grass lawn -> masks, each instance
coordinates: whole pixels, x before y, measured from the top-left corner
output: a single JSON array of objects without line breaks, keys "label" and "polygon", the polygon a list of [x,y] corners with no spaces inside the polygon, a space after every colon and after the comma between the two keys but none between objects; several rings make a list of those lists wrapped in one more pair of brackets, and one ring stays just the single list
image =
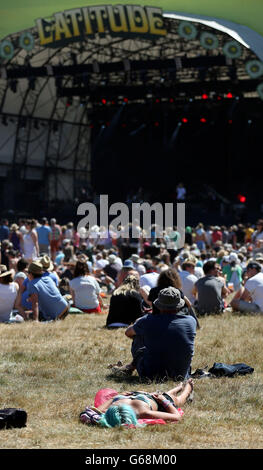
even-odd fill
[{"label": "grass lawn", "polygon": [[[234,378],[208,378],[195,380],[195,399],[184,406],[185,415],[181,423],[151,426],[141,429],[104,429],[82,425],[77,418],[86,405],[93,403],[95,393],[101,388],[114,388],[119,391],[140,389],[142,385],[137,374],[127,379],[112,378],[107,365],[120,359],[127,362],[130,358],[130,341],[124,334],[124,329],[107,331],[104,327],[106,315],[69,315],[64,322],[47,323],[0,324],[1,343],[0,364],[0,408],[17,407],[25,409],[28,414],[27,427],[20,429],[1,430],[0,449],[190,449],[263,449],[263,369],[262,352],[263,316],[243,316],[226,313],[221,316],[200,318],[201,328],[197,333],[193,370],[207,365],[211,367],[215,361],[231,364],[244,362],[254,368],[253,374]],[[163,384],[143,384],[143,390],[153,391],[157,389],[164,391],[173,387],[173,381]]]}]

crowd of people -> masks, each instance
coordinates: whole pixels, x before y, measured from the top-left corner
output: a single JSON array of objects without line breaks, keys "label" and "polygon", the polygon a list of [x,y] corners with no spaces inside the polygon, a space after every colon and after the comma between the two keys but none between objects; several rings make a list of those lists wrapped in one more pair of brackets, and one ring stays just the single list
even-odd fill
[{"label": "crowd of people", "polygon": [[[17,224],[2,220],[0,226],[1,255],[0,264],[0,322],[47,321],[61,320],[66,318],[71,309],[86,313],[107,313],[105,324],[107,329],[124,327],[126,336],[132,340],[130,364],[111,364],[112,372],[120,376],[132,374],[135,369],[140,376],[153,380],[166,378],[190,380],[196,332],[200,326],[198,319],[204,315],[221,314],[228,310],[246,313],[263,313],[263,220],[259,219],[255,225],[250,224],[227,227],[211,226],[205,227],[201,222],[195,227],[187,226],[185,230],[185,244],[178,250],[176,242],[180,234],[175,227],[166,228],[161,237],[154,224],[147,239],[142,228],[138,225],[130,238],[122,238],[120,229],[118,234],[111,228],[94,226],[84,239],[73,222],[61,226],[54,218],[49,221],[44,217],[42,220],[18,220]],[[105,297],[109,300],[108,311],[105,310]],[[170,413],[178,414],[171,408]],[[187,394],[183,393],[184,400]]]}]

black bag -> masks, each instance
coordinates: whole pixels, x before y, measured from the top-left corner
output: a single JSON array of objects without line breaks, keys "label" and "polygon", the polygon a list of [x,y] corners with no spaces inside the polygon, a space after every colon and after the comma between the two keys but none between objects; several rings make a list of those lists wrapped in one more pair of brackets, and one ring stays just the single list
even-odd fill
[{"label": "black bag", "polygon": [[208,370],[210,371],[207,371],[217,377],[221,377],[225,376],[228,377],[232,377],[236,375],[244,375],[248,374],[253,373],[254,369],[244,363],[239,363],[231,365],[226,364],[222,363],[214,363],[213,367]]},{"label": "black bag", "polygon": [[10,408],[6,408],[4,409],[0,409],[0,429],[20,428],[26,426],[27,416],[27,412],[22,409]]}]

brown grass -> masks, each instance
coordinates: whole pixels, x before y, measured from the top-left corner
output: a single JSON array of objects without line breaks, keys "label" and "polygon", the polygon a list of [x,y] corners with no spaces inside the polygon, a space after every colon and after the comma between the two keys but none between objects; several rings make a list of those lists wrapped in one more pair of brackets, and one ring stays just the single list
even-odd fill
[{"label": "brown grass", "polygon": [[[142,388],[137,374],[126,380],[111,377],[107,365],[120,359],[124,361],[130,360],[130,340],[125,337],[123,329],[109,331],[104,328],[106,315],[70,315],[65,321],[54,323],[32,323],[0,325],[1,340],[0,371],[0,408],[11,407],[23,407],[28,413],[27,427],[21,429],[1,430],[0,448],[35,449],[181,449],[234,449],[260,449],[263,444],[263,384],[262,348],[263,324],[261,316],[242,316],[226,313],[221,316],[201,318],[200,322],[202,327],[197,333],[193,370],[207,365],[211,367],[215,361],[231,364],[243,361],[255,369],[253,374],[234,378],[202,379],[195,381],[195,400],[184,407],[185,414],[181,423],[146,427],[142,429],[105,429],[83,426],[78,420],[79,414],[87,404],[91,404],[98,389],[108,387],[121,391]],[[143,384],[143,389],[150,391],[160,389],[164,391],[173,386],[173,381],[163,384]]]}]

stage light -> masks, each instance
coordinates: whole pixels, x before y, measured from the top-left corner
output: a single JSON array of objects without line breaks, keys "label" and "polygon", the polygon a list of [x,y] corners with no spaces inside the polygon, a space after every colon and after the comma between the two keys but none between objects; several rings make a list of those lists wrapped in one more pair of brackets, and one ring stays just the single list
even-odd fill
[{"label": "stage light", "polygon": [[200,122],[205,123],[207,122],[206,118],[200,118]]},{"label": "stage light", "polygon": [[202,94],[202,99],[208,99],[208,95],[205,93]]},{"label": "stage light", "polygon": [[244,204],[246,201],[246,197],[244,195],[240,194],[237,196],[240,203]]},{"label": "stage light", "polygon": [[156,104],[160,103],[160,99],[158,98],[156,98],[155,101],[155,103],[158,103]]},{"label": "stage light", "polygon": [[229,119],[228,122],[230,124],[234,123],[233,122],[232,119]]},{"label": "stage light", "polygon": [[174,103],[174,98],[170,98],[169,101],[170,103]]},{"label": "stage light", "polygon": [[183,119],[182,117],[182,122],[185,123],[189,122],[188,121],[188,119],[184,117]]},{"label": "stage light", "polygon": [[128,103],[128,98],[126,97],[124,97],[123,100],[124,103]]},{"label": "stage light", "polygon": [[103,99],[102,97],[101,102],[103,105],[106,105],[107,101],[104,97]]},{"label": "stage light", "polygon": [[234,97],[233,96],[231,92],[228,92],[226,96],[226,97],[230,99]]}]

